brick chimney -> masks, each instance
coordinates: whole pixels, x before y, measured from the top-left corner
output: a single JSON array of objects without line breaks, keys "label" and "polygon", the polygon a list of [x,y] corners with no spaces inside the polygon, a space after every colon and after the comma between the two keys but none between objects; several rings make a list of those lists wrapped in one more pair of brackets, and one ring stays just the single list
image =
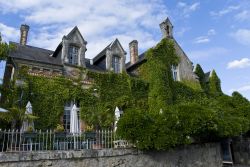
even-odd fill
[{"label": "brick chimney", "polygon": [[138,60],[138,41],[136,40],[134,40],[129,43],[130,57],[130,63],[133,64],[137,62]]},{"label": "brick chimney", "polygon": [[28,34],[29,28],[29,26],[25,24],[22,24],[20,28],[21,35],[20,38],[20,44],[22,45],[26,45],[27,41]]}]

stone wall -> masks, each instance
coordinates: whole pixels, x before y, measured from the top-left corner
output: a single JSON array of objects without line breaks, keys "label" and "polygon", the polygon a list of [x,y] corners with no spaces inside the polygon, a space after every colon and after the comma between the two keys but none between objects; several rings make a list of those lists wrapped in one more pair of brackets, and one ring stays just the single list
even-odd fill
[{"label": "stone wall", "polygon": [[234,139],[232,142],[232,151],[234,162],[235,164],[250,165],[250,139],[238,138],[239,139]]},{"label": "stone wall", "polygon": [[68,151],[58,151],[36,152],[10,153],[0,153],[0,167],[43,167],[47,166],[62,167],[222,167],[222,162],[220,152],[220,145],[216,143],[211,144],[195,145],[187,146],[172,150],[161,152],[144,152],[133,149],[116,149],[94,150]]}]

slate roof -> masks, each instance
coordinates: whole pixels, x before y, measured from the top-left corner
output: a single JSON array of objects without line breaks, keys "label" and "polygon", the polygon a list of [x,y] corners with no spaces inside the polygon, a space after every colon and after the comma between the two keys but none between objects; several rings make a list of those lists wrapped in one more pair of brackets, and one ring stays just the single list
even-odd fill
[{"label": "slate roof", "polygon": [[126,68],[128,71],[133,69],[137,67],[139,65],[145,61],[146,61],[145,54],[145,52],[143,53],[140,55],[139,54],[138,61],[133,64],[131,64],[131,62],[126,63]]},{"label": "slate roof", "polygon": [[[10,53],[10,57],[20,59],[37,62],[49,64],[62,66],[61,58],[58,56],[59,57],[54,57],[50,56],[55,52],[50,50],[49,50],[31,46],[27,45],[20,45],[19,43],[11,42],[9,43],[15,46],[15,50]],[[101,72],[105,71],[105,70],[95,65],[91,65],[90,63],[90,59],[85,58],[86,68],[92,70],[97,71],[101,71]]]},{"label": "slate roof", "polygon": [[100,59],[106,54],[106,50],[111,46],[113,42],[111,42],[111,43],[107,45],[104,49],[93,58],[93,63],[95,63]]},{"label": "slate roof", "polygon": [[40,48],[27,45],[22,45],[18,44],[20,43],[10,42],[11,45],[14,45],[15,49],[10,53],[10,57],[20,59],[32,61],[49,64],[58,65],[62,65],[60,57],[55,58],[50,56],[55,52],[50,50]]},{"label": "slate roof", "polygon": [[[131,65],[131,62],[126,63],[126,67],[127,71],[129,71],[135,68],[139,65],[146,61],[145,54],[147,52],[142,53],[140,56],[139,54],[139,58],[137,62]],[[184,56],[192,63],[186,54],[182,49],[178,43],[174,38],[171,38],[177,47],[179,47],[183,53]]]},{"label": "slate roof", "polygon": [[92,65],[91,66],[90,59],[85,58],[85,60],[86,68],[92,70],[102,72],[107,71],[103,69],[98,66],[94,65]]},{"label": "slate roof", "polygon": [[118,43],[121,47],[124,53],[126,54],[126,52],[123,48],[118,39],[116,39],[109,44],[99,53],[93,58],[93,62],[94,64],[104,56],[105,56],[106,52],[107,49],[112,47],[113,44]]}]

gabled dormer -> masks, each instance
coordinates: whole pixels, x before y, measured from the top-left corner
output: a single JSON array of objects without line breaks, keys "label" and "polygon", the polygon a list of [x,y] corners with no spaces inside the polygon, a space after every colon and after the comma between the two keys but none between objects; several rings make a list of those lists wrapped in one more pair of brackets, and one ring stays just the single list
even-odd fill
[{"label": "gabled dormer", "polygon": [[86,67],[85,62],[85,53],[87,49],[86,47],[87,43],[82,36],[77,26],[72,29],[72,31],[68,34],[69,35],[63,36],[62,41],[58,46],[52,56],[55,57],[60,56],[63,65],[70,65],[77,66]]},{"label": "gabled dormer", "polygon": [[125,71],[125,59],[126,53],[119,41],[120,40],[116,39],[112,42],[100,52],[97,56],[93,58],[93,65],[95,65],[107,71],[113,71],[116,73],[120,73],[123,71]]}]

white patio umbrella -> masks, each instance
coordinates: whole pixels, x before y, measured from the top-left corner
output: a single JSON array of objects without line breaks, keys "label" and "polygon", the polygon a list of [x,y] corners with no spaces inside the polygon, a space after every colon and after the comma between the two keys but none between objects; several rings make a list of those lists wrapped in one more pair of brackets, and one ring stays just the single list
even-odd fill
[{"label": "white patio umbrella", "polygon": [[74,104],[70,112],[70,133],[79,133],[79,126],[78,121],[79,123],[77,113],[77,108],[75,104]]},{"label": "white patio umbrella", "polygon": [[121,109],[120,111],[118,107],[116,107],[115,110],[115,119],[114,130],[115,132],[117,128],[117,124],[121,116],[122,112]]},{"label": "white patio umbrella", "polygon": [[[27,128],[31,126],[32,127],[34,127],[34,122],[33,121],[29,122],[28,120],[24,120],[22,124],[21,132],[22,131],[26,131],[29,129]],[[30,102],[29,100],[26,106],[26,109],[25,114],[27,115],[28,114],[32,114],[32,106]]]},{"label": "white patio umbrella", "polygon": [[0,112],[7,112],[9,111],[3,108],[0,108]]}]

